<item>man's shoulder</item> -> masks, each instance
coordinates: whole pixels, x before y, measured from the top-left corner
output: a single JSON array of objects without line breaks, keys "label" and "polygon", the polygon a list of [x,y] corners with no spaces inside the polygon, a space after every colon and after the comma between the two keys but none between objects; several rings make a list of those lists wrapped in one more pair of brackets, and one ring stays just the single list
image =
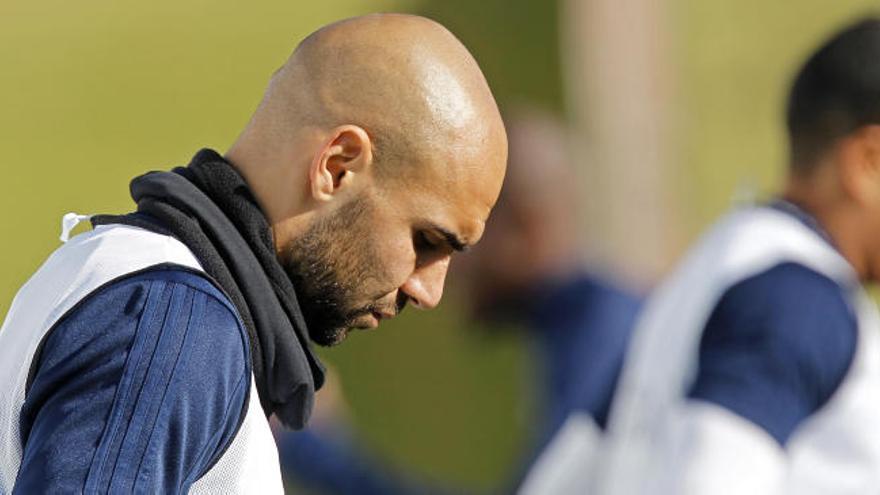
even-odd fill
[{"label": "man's shoulder", "polygon": [[781,263],[737,283],[724,293],[706,323],[700,345],[700,372],[690,396],[718,403],[762,426],[783,445],[797,425],[824,405],[845,379],[853,361],[858,343],[858,324],[845,287],[826,275],[798,263]]},{"label": "man's shoulder", "polygon": [[783,261],[737,282],[724,291],[713,313],[713,318],[752,319],[757,319],[766,323],[762,328],[752,327],[748,331],[760,331],[776,335],[795,334],[801,339],[808,336],[804,333],[810,328],[822,327],[821,323],[836,322],[854,328],[856,323],[854,311],[850,302],[849,288],[828,275],[802,263],[791,261]]},{"label": "man's shoulder", "polygon": [[93,230],[74,237],[56,252],[74,255],[89,255],[105,263],[112,262],[122,264],[139,265],[147,265],[165,262],[198,268],[200,265],[191,250],[184,244],[172,236],[137,226],[121,224],[106,224],[98,226]]},{"label": "man's shoulder", "polygon": [[688,315],[695,321],[700,321],[704,312],[719,304],[719,298],[732,294],[738,305],[753,307],[762,300],[775,300],[796,292],[802,283],[807,284],[804,290],[815,289],[829,297],[842,297],[844,287],[854,287],[858,280],[851,266],[822,234],[792,215],[767,207],[752,207],[735,210],[721,219],[701,237],[674,271],[655,291],[648,305],[649,322],[655,323]]},{"label": "man's shoulder", "polygon": [[[62,468],[71,473],[64,481],[105,491],[143,491],[132,487],[147,487],[150,492],[176,491],[188,486],[213,464],[236,434],[247,409],[251,373],[247,335],[229,299],[203,273],[183,267],[165,266],[128,274],[88,294],[51,329],[42,343],[30,375],[19,425],[26,451],[22,463],[27,474],[24,486],[45,486],[44,462],[30,462],[34,459],[47,459],[51,469]],[[59,444],[88,453],[75,462],[53,454]]]},{"label": "man's shoulder", "polygon": [[173,288],[178,288],[178,292],[172,296],[179,298],[200,294],[205,297],[208,305],[206,309],[220,311],[228,315],[230,323],[242,326],[236,309],[228,296],[219,285],[204,272],[185,266],[172,263],[163,263],[125,275],[107,285],[97,292],[110,292],[123,291],[127,288],[133,286],[149,286],[160,284],[173,292]]},{"label": "man's shoulder", "polygon": [[724,280],[739,280],[786,261],[797,262],[838,279],[852,279],[854,275],[851,267],[824,235],[815,228],[789,213],[767,206],[736,208],[722,217],[709,228],[690,249],[677,273],[690,268],[699,272],[696,279],[712,279],[716,274]]},{"label": "man's shoulder", "polygon": [[[244,335],[244,326],[235,307],[223,289],[204,272],[187,266],[170,263],[163,263],[121,275],[106,283],[84,297],[61,321],[86,317],[91,307],[105,315],[120,313],[130,314],[135,313],[141,318],[157,316],[153,314],[144,314],[149,309],[154,313],[168,311],[170,306],[184,304],[190,306],[190,321],[185,322],[190,325],[201,325],[205,318],[212,317],[212,321],[238,330]],[[147,303],[152,301],[151,307],[147,308]]]},{"label": "man's shoulder", "polygon": [[840,376],[850,365],[857,345],[858,323],[847,289],[834,279],[810,267],[794,262],[783,262],[739,282],[727,289],[712,313],[706,327],[709,334],[704,336],[704,344],[712,339],[753,344],[757,351],[791,363],[793,367],[819,374]]},{"label": "man's shoulder", "polygon": [[[46,349],[52,349],[52,355],[63,356],[75,348],[86,354],[92,353],[84,347],[106,347],[105,352],[117,351],[124,354],[130,352],[131,343],[144,336],[140,334],[152,330],[157,332],[156,339],[176,335],[186,340],[185,344],[191,348],[220,349],[237,356],[233,360],[244,370],[248,362],[248,338],[243,324],[234,306],[224,292],[204,273],[184,266],[165,264],[123,275],[107,283],[85,296],[61,318],[46,335],[40,354],[44,354]],[[185,345],[182,339],[178,346]]]},{"label": "man's shoulder", "polygon": [[[84,298],[98,290],[132,274],[162,265],[175,265],[199,271],[202,267],[191,251],[177,239],[138,228],[121,225],[105,225],[76,236],[54,251],[18,292],[16,299],[17,305],[27,310],[25,314],[9,313],[17,319],[27,319],[29,326],[51,326],[61,316],[67,313]],[[45,301],[53,301],[52,306],[46,306]]]}]

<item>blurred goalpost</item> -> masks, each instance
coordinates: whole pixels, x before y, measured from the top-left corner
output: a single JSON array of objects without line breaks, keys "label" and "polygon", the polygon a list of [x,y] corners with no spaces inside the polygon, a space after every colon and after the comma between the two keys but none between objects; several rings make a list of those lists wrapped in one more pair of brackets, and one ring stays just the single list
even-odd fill
[{"label": "blurred goalpost", "polygon": [[655,0],[564,0],[560,2],[560,44],[565,95],[572,131],[570,146],[578,170],[583,202],[580,209],[587,260],[608,268],[638,286],[646,286],[656,280],[674,260],[680,241],[681,223],[673,189],[679,169],[675,164],[676,123],[673,115],[674,87],[668,24],[669,3]]}]

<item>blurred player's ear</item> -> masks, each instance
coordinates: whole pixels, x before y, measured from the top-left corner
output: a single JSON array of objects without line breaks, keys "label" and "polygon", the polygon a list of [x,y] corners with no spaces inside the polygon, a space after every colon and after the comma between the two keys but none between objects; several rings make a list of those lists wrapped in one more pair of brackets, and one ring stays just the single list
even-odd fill
[{"label": "blurred player's ear", "polygon": [[862,128],[860,132],[863,136],[863,141],[864,151],[866,155],[866,166],[870,167],[876,179],[880,178],[880,125],[869,125]]},{"label": "blurred player's ear", "polygon": [[880,206],[880,125],[867,125],[839,141],[836,149],[838,169],[842,186],[846,195],[861,205],[866,206]]}]

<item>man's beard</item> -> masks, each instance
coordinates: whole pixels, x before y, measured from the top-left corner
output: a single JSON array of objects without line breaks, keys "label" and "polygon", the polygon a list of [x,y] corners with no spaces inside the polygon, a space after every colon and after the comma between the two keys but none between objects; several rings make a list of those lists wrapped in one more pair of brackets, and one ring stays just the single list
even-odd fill
[{"label": "man's beard", "polygon": [[293,240],[282,254],[281,263],[294,285],[298,301],[308,328],[310,338],[319,345],[330,346],[340,343],[355,320],[376,310],[375,305],[356,307],[352,306],[363,292],[362,286],[368,281],[373,281],[368,270],[381,266],[376,255],[368,227],[373,211],[368,201],[363,198],[357,198],[326,218],[313,223],[303,235]]}]

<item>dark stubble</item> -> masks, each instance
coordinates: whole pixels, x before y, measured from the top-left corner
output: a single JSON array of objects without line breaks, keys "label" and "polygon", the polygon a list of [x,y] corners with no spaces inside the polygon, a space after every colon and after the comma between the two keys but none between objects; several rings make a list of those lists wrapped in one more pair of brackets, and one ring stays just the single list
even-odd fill
[{"label": "dark stubble", "polygon": [[356,198],[329,216],[313,223],[303,235],[293,240],[283,253],[281,263],[294,285],[298,301],[308,328],[310,339],[321,346],[332,346],[341,342],[356,319],[375,310],[373,304],[357,307],[357,300],[365,296],[363,286],[372,278],[370,274],[381,266],[373,246],[370,223],[374,216],[372,205],[364,198]]}]

